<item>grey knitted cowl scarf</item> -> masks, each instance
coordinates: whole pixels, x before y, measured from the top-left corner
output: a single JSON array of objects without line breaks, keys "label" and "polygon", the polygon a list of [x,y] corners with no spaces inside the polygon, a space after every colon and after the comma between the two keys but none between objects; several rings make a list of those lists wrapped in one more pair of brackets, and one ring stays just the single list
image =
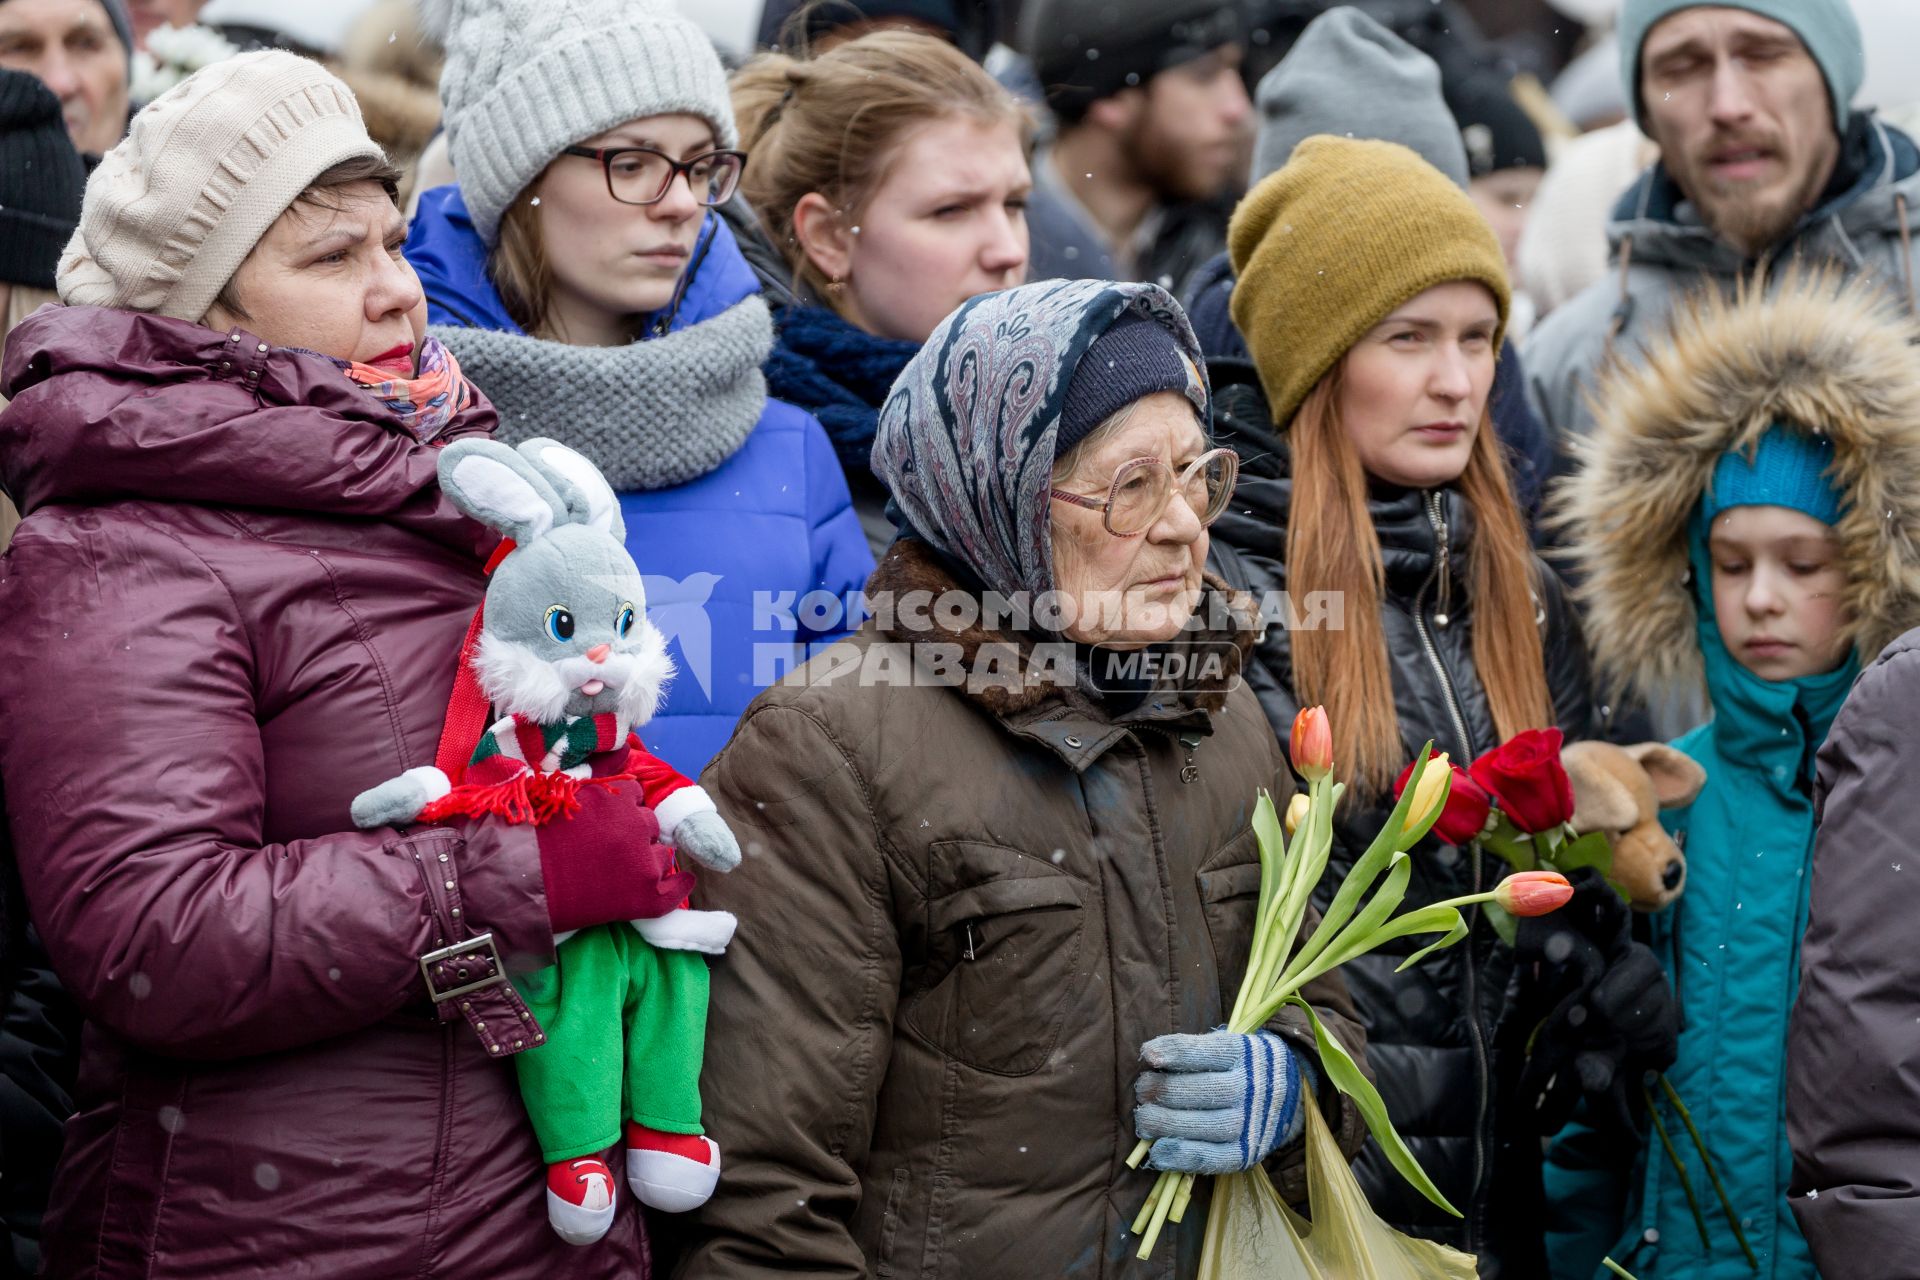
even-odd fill
[{"label": "grey knitted cowl scarf", "polygon": [[500,415],[496,437],[514,445],[538,436],[557,440],[592,459],[617,491],[668,489],[708,474],[734,455],[757,425],[768,398],[761,366],[772,348],[773,328],[767,303],[755,294],[712,317],[672,333],[620,347],[584,347],[484,329],[434,325],[428,330],[456,353],[465,374],[492,402]]}]

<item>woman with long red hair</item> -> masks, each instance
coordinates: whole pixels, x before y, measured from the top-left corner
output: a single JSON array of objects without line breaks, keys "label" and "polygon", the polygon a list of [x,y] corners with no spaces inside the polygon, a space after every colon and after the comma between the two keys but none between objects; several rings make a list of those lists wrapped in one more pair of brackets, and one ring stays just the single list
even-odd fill
[{"label": "woman with long red hair", "polygon": [[[1336,768],[1347,785],[1327,886],[1336,886],[1392,804],[1394,779],[1428,738],[1462,765],[1524,729],[1560,726],[1570,737],[1587,735],[1592,714],[1587,660],[1577,624],[1552,575],[1534,556],[1487,410],[1511,295],[1497,238],[1463,193],[1413,152],[1394,144],[1327,137],[1310,138],[1236,210],[1228,242],[1237,278],[1231,310],[1253,357],[1247,368],[1215,368],[1223,438],[1241,454],[1241,489],[1216,530],[1268,598],[1270,629],[1249,674],[1276,729],[1285,732],[1299,706],[1326,705],[1334,732]],[[1452,1219],[1424,1200],[1369,1146],[1357,1167],[1378,1211],[1399,1228],[1474,1252],[1494,1263],[1511,1252],[1489,1210],[1499,1143],[1492,1048],[1513,965],[1511,952],[1476,911],[1469,941],[1396,975],[1404,955],[1377,953],[1343,967],[1366,1021],[1381,1090],[1401,1134],[1464,1219]],[[1408,908],[1489,886],[1501,873],[1478,852],[1432,842],[1415,853]],[[1274,616],[1275,591],[1287,592],[1287,616]]]}]

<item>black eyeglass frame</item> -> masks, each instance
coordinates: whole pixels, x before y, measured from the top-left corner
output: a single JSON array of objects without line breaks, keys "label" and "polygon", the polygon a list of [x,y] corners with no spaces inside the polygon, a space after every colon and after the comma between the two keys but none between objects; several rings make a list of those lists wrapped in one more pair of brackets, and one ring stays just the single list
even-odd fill
[{"label": "black eyeglass frame", "polygon": [[[715,149],[685,160],[677,160],[665,152],[648,147],[592,148],[574,145],[561,148],[563,154],[598,160],[601,165],[610,198],[619,203],[637,207],[647,207],[665,199],[676,179],[685,176],[689,190],[698,203],[706,207],[715,207],[726,202],[737,189],[748,158],[744,151],[725,149]],[[610,165],[620,156],[633,153],[646,154],[664,160],[669,167],[668,174],[657,194],[649,200],[639,201],[622,199],[615,191]],[[732,184],[722,199],[710,202],[693,185],[692,172],[695,167],[717,157],[731,157],[738,165]]]}]

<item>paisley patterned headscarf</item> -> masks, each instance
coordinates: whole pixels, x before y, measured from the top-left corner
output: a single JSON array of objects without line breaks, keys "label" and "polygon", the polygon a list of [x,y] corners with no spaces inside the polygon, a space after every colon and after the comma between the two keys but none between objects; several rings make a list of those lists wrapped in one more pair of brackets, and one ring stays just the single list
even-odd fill
[{"label": "paisley patterned headscarf", "polygon": [[[971,570],[989,589],[1003,594],[1048,592],[1054,588],[1050,491],[1062,410],[1074,371],[1094,341],[1130,308],[1168,328],[1196,367],[1204,367],[1202,354],[1184,312],[1169,293],[1154,284],[1051,280],[975,297],[943,321],[898,378],[881,412],[872,455],[872,470],[886,483],[910,530]],[[1189,388],[1188,396],[1210,430],[1210,395],[1203,381]]]}]

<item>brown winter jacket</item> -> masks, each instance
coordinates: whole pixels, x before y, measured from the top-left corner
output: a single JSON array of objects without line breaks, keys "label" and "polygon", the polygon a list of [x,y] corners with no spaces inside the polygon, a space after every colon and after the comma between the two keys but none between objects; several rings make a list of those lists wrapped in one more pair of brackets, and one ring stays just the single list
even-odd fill
[{"label": "brown winter jacket", "polygon": [[88,1015],[76,1104],[45,1225],[44,1264],[57,1277],[451,1277],[646,1276],[646,1246],[637,1214],[623,1214],[603,1245],[574,1250],[547,1228],[542,1163],[507,1060],[491,1057],[465,1022],[434,1017],[418,959],[458,924],[492,933],[511,968],[551,964],[551,940],[535,838],[524,826],[355,831],[348,805],[358,791],[433,758],[464,630],[481,595],[486,534],[439,495],[432,444],[489,431],[495,415],[482,399],[425,442],[327,361],[179,321],[96,308],[47,308],[10,334],[0,385],[14,399],[0,420],[0,477],[27,515],[0,567],[0,757],[8,819],[32,913],[60,976]]},{"label": "brown winter jacket", "polygon": [[[1262,787],[1283,805],[1293,786],[1273,732],[1237,671],[1253,632],[1239,627],[1209,637],[1227,669],[1189,694],[1156,691],[1117,720],[1071,689],[905,687],[875,675],[911,664],[906,640],[956,644],[967,668],[985,667],[987,632],[885,632],[877,618],[792,680],[762,693],[703,780],[747,851],[735,873],[702,881],[706,904],[739,913],[739,937],[714,970],[703,1098],[727,1167],[677,1274],[684,1280],[751,1280],[764,1276],[973,1278],[1189,1277],[1195,1272],[1204,1204],[1142,1264],[1127,1230],[1153,1179],[1128,1168],[1139,1046],[1159,1034],[1221,1026],[1244,968],[1260,875],[1250,813]],[[869,593],[942,592],[957,585],[923,543],[901,542],[874,573]],[[1331,1031],[1363,1062],[1363,1037],[1337,974],[1306,989]],[[1322,1110],[1350,1153],[1365,1135],[1357,1111],[1329,1092]],[[1304,1017],[1291,1010],[1276,1030],[1315,1061]],[[1284,1193],[1300,1195],[1299,1149],[1276,1156]]]}]

